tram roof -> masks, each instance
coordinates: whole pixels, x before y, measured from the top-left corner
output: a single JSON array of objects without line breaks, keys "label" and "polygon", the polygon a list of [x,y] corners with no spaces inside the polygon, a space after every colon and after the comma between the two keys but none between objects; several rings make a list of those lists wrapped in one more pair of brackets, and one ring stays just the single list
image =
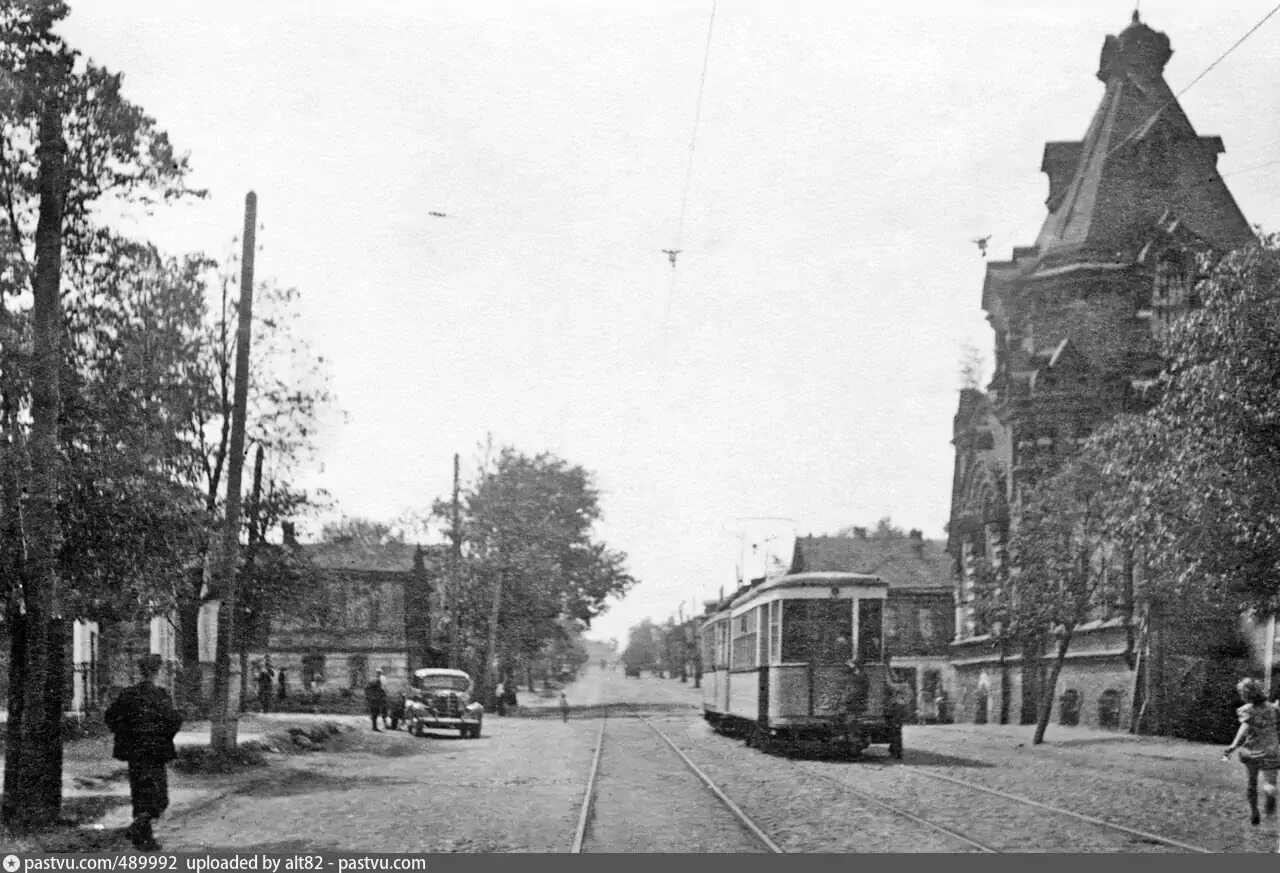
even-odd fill
[{"label": "tram roof", "polygon": [[708,614],[704,618],[726,611],[734,605],[745,599],[761,593],[784,587],[791,588],[818,587],[824,588],[836,584],[856,584],[861,586],[887,588],[889,584],[877,575],[832,571],[809,571],[775,577],[738,592],[726,599],[718,609]]}]

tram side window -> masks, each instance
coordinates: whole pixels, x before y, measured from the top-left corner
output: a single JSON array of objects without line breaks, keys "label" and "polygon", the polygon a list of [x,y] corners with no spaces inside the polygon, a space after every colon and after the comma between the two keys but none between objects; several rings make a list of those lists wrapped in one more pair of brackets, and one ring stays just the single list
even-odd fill
[{"label": "tram side window", "polygon": [[751,609],[733,620],[733,628],[734,634],[732,654],[732,668],[737,669],[757,667],[758,621],[759,610]]},{"label": "tram side window", "polygon": [[780,655],[780,637],[782,606],[782,601],[772,601],[769,606],[769,661],[777,662]]}]

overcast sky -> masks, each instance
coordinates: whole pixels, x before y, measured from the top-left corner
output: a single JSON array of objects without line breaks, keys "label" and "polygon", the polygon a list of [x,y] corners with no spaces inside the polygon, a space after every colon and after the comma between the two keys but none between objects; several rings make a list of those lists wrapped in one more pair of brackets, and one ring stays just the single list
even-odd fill
[{"label": "overcast sky", "polygon": [[[125,94],[155,116],[190,160],[210,198],[125,225],[171,251],[225,252],[240,227],[245,191],[259,194],[259,276],[298,287],[313,346],[333,361],[334,384],[347,424],[333,416],[306,482],[330,490],[342,513],[390,520],[449,491],[455,451],[469,471],[485,433],[530,453],[548,449],[595,472],[602,495],[604,539],[628,553],[639,587],[597,622],[593,636],[618,636],[646,614],[661,621],[684,601],[733,587],[738,516],[787,516],[802,536],[887,517],[940,538],[948,516],[953,459],[950,437],[962,347],[972,342],[990,359],[991,336],[979,307],[984,263],[972,239],[990,234],[993,257],[1035,240],[1048,184],[1038,170],[1045,140],[1081,139],[1104,88],[1094,76],[1104,37],[1125,27],[1134,6],[1124,2],[720,2],[716,11],[682,236],[680,214],[712,2],[329,2],[325,0],[74,0],[64,34],[88,56],[125,75]],[[1180,98],[1199,134],[1224,137],[1220,167],[1249,221],[1280,230],[1280,14]],[[1272,0],[1143,3],[1143,18],[1173,40],[1166,79],[1179,92],[1272,9]],[[682,249],[674,272],[661,249]]]}]

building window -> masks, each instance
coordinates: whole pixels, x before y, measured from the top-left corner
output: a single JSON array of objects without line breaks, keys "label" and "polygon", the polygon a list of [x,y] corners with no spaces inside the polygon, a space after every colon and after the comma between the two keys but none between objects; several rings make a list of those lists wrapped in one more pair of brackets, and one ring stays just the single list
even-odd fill
[{"label": "building window", "polygon": [[1119,729],[1120,721],[1122,693],[1115,689],[1108,689],[1100,695],[1098,705],[1098,722],[1100,727],[1110,729]]}]

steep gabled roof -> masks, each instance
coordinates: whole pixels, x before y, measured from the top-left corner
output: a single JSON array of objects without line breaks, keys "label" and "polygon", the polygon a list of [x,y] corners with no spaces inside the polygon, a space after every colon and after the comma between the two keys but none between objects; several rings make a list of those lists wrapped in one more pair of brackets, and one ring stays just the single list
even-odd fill
[{"label": "steep gabled roof", "polygon": [[1032,270],[1040,271],[1067,263],[1132,263],[1145,241],[1144,235],[1161,216],[1172,211],[1194,234],[1225,250],[1248,243],[1254,235],[1217,170],[1217,155],[1224,150],[1220,138],[1198,136],[1162,75],[1170,53],[1168,38],[1139,21],[1135,12],[1133,23],[1118,35],[1106,38],[1098,76],[1105,84],[1105,93],[1082,142],[1047,143],[1042,168],[1050,177],[1049,213],[1035,242],[1039,256]]},{"label": "steep gabled roof", "polygon": [[809,572],[847,572],[873,574],[883,579],[891,590],[900,589],[952,591],[952,559],[945,551],[941,542],[900,537],[895,538],[827,536],[799,537],[796,547],[803,557],[804,571]]}]

